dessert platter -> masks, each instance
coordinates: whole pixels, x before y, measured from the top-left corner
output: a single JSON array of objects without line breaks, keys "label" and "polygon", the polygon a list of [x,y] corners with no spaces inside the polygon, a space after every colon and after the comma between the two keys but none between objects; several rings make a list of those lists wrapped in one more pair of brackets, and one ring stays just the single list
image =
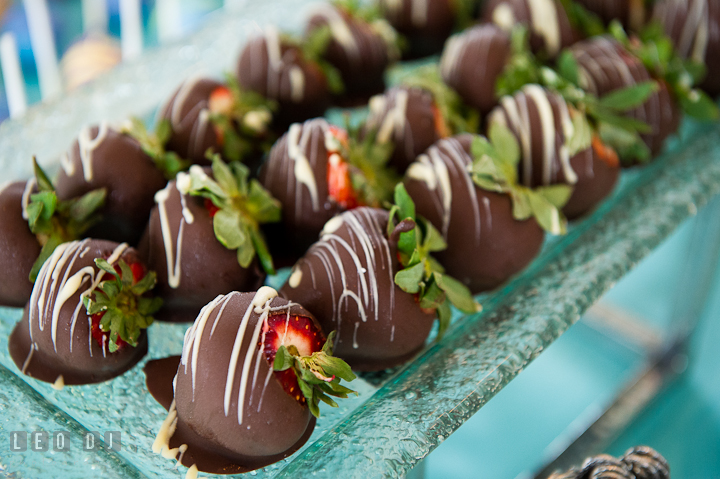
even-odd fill
[{"label": "dessert platter", "polygon": [[[720,151],[715,64],[720,16],[713,2],[658,1],[652,6],[546,0],[336,2],[313,7],[303,19],[288,17],[305,2],[276,0],[213,20],[187,44],[156,52],[80,92],[0,127],[0,140],[9,182],[0,189],[0,358],[2,431],[65,431],[74,446],[70,453],[19,450],[0,457],[4,468],[23,477],[195,477],[216,474],[246,474],[263,477],[402,476],[461,425],[581,316],[599,297],[678,226],[720,192]],[[120,432],[121,447],[100,440],[112,431]],[[98,448],[84,449],[88,434],[98,437]]]}]

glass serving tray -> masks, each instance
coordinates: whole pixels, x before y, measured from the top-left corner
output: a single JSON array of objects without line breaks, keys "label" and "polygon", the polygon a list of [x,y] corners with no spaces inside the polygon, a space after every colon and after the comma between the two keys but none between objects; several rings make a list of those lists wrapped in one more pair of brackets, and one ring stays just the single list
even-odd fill
[{"label": "glass serving tray", "polygon": [[[684,123],[680,136],[673,140],[663,156],[647,167],[624,171],[618,189],[593,215],[572,226],[568,236],[548,240],[539,258],[525,271],[501,289],[480,297],[485,310],[478,314],[457,318],[441,341],[431,343],[411,362],[396,370],[364,376],[351,383],[360,396],[343,401],[339,409],[324,407],[312,437],[301,450],[281,462],[247,474],[258,477],[401,477],[478,410],[582,315],[584,311],[679,225],[720,192],[720,126]],[[0,308],[0,472],[15,477],[66,477],[141,478],[184,477],[186,469],[151,452],[152,441],[167,413],[146,391],[142,369],[147,360],[180,353],[186,325],[156,323],[149,329],[150,349],[148,357],[122,377],[97,385],[67,387],[60,391],[21,374],[8,355],[7,337],[21,314],[20,309]],[[230,68],[244,40],[260,26],[273,23],[285,29],[298,30],[307,2],[299,0],[273,0],[248,3],[240,12],[220,12],[186,42],[149,52],[136,62],[122,65],[110,76],[64,98],[30,109],[24,118],[0,124],[0,165],[4,180],[28,177],[31,154],[49,167],[84,124],[103,119],[118,121],[132,115],[148,115],[182,79],[200,71],[216,76]],[[31,450],[11,452],[13,432],[33,432],[64,433],[70,452]],[[108,432],[120,431],[120,447],[103,444],[101,438]],[[95,447],[85,450],[89,433],[95,437]]]}]

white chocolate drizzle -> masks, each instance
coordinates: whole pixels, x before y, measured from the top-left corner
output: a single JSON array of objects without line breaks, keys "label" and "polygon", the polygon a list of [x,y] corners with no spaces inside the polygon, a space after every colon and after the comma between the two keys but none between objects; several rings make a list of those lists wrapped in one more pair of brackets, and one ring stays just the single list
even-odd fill
[{"label": "white chocolate drizzle", "polygon": [[60,391],[64,389],[65,384],[63,375],[59,375],[54,383],[52,384],[52,388],[58,391]]},{"label": "white chocolate drizzle", "polygon": [[[238,425],[243,423],[244,405],[253,362],[257,363],[252,380],[252,385],[256,383],[258,361],[262,361],[262,354],[257,354],[253,361],[253,357],[258,351],[258,345],[261,334],[271,311],[270,304],[277,295],[275,290],[264,285],[255,294],[247,308],[238,326],[229,362],[224,393],[224,413],[226,417],[230,415],[230,403],[235,386],[236,372],[239,366],[242,368],[238,387]],[[208,320],[220,305],[220,309],[217,314],[210,335],[214,332],[215,326],[230,299],[239,293],[234,292],[224,296],[219,296],[204,308],[191,328],[186,332],[180,364],[185,366],[185,373],[190,366],[192,378],[193,402],[196,383],[196,376],[198,357],[201,347],[201,339]],[[241,362],[240,355],[250,321],[252,313],[260,315],[250,336],[250,345],[247,349],[245,356]],[[289,310],[290,304],[282,307]]]},{"label": "white chocolate drizzle", "polygon": [[346,21],[334,6],[325,5],[314,10],[312,14],[322,17],[326,20],[327,24],[330,29],[332,36],[345,51],[349,58],[353,62],[358,62],[360,57],[360,50],[354,35]]},{"label": "white chocolate drizzle", "polygon": [[552,57],[559,53],[561,46],[560,30],[558,14],[558,8],[552,0],[526,0],[531,14],[533,31],[543,37],[548,52]]},{"label": "white chocolate drizzle", "polygon": [[[186,199],[186,195],[178,188],[176,188],[180,196],[182,211],[178,233],[173,246],[172,233],[166,204],[170,197],[171,190],[173,189],[173,183],[171,182],[163,189],[158,191],[155,195],[155,201],[157,205],[161,229],[161,233],[166,256],[168,285],[175,289],[179,287],[181,280],[182,272],[181,268],[182,260],[182,252],[183,236],[185,224],[192,224],[195,219],[187,206]],[[182,173],[178,176],[177,185],[182,186],[186,184],[189,177]]]},{"label": "white chocolate drizzle", "polygon": [[[314,274],[326,274],[330,287],[329,296],[332,302],[332,318],[340,337],[343,324],[343,317],[352,302],[357,305],[358,317],[347,319],[353,322],[353,347],[362,347],[357,341],[357,329],[370,319],[378,322],[381,318],[392,322],[392,318],[382,318],[380,311],[381,305],[389,303],[391,311],[394,307],[395,297],[395,288],[390,247],[384,231],[372,209],[361,207],[344,213],[340,216],[344,229],[324,234],[321,238],[308,252],[305,259],[301,259],[296,268],[308,268],[314,285]],[[378,281],[380,275],[387,275],[388,290],[380,291]],[[307,281],[307,275],[303,275],[299,282]],[[335,288],[338,282],[342,288]],[[319,271],[314,271],[319,263]],[[317,257],[317,261],[308,261]]]},{"label": "white chocolate drizzle", "polygon": [[[96,136],[92,138],[92,127],[84,127],[80,132],[77,139],[80,159],[83,170],[83,174],[85,181],[89,183],[93,180],[93,155],[94,151],[106,138],[109,132],[109,127],[107,123],[103,121],[98,126],[98,131]],[[74,172],[74,164],[69,172],[66,168],[66,173],[71,176]]]},{"label": "white chocolate drizzle", "polygon": [[[565,144],[574,131],[567,105],[561,97],[544,89],[538,85],[526,85],[519,93],[501,98],[499,107],[489,114],[488,122],[491,124],[496,122],[511,129],[519,140],[522,154],[522,180],[526,187],[532,184],[534,165],[532,150],[534,142],[542,142],[542,155],[540,162],[542,185],[555,184],[557,175],[556,164],[561,168],[568,184],[577,183],[577,175],[571,166],[569,152]],[[533,138],[529,104],[531,100],[537,111],[541,138]],[[558,135],[562,138],[561,144],[555,145]],[[557,132],[556,123],[560,124],[562,131]],[[555,105],[551,102],[551,97]]]},{"label": "white chocolate drizzle", "polygon": [[28,208],[30,201],[32,192],[36,185],[36,180],[34,177],[27,181],[22,195],[21,206],[22,204],[22,215],[23,219],[27,220],[29,219],[28,212]]},{"label": "white chocolate drizzle", "polygon": [[414,26],[419,27],[424,27],[427,23],[428,18],[429,0],[411,0],[411,21]]},{"label": "white chocolate drizzle", "polygon": [[[74,327],[83,305],[83,298],[89,295],[99,285],[105,273],[92,266],[86,266],[71,274],[75,261],[87,252],[89,240],[75,241],[59,245],[41,268],[32,292],[30,304],[38,306],[29,308],[28,321],[31,341],[32,337],[33,324],[36,323],[39,331],[43,331],[49,321],[51,338],[55,352],[57,352],[57,334],[60,312],[67,302],[71,298],[87,284],[87,288],[83,290],[73,312],[71,319],[69,350],[72,351],[72,343]],[[109,264],[114,265],[129,246],[125,243],[118,245],[107,260]],[[92,337],[90,328],[88,328],[88,340],[90,356],[92,356]],[[23,367],[26,370],[32,356],[33,347]],[[107,354],[103,343],[103,355]]]}]

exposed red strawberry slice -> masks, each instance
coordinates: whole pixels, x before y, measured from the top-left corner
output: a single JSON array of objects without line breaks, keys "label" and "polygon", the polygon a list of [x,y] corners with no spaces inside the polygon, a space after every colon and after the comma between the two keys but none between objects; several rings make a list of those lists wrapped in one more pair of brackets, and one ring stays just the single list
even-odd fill
[{"label": "exposed red strawberry slice", "polygon": [[216,213],[220,210],[212,201],[212,200],[206,198],[205,200],[204,198],[204,206],[205,208],[208,212],[211,218],[215,216]]},{"label": "exposed red strawberry slice", "polygon": [[451,132],[448,126],[446,121],[437,105],[433,103],[432,108],[435,130],[440,138],[445,138],[451,136]]},{"label": "exposed red strawberry slice", "polygon": [[[277,351],[280,346],[294,346],[301,356],[309,356],[314,352],[321,351],[326,339],[310,318],[302,316],[282,314],[268,317],[262,337],[265,358],[272,365],[275,359]],[[300,404],[305,404],[306,400],[299,387],[296,374],[291,368],[284,371],[275,371],[275,375],[285,391],[296,399]]]},{"label": "exposed red strawberry slice", "polygon": [[208,108],[212,113],[229,114],[233,111],[234,101],[232,93],[226,86],[219,86],[212,91],[208,100]]},{"label": "exposed red strawberry slice", "polygon": [[345,209],[352,209],[359,206],[357,196],[352,187],[348,163],[343,160],[338,154],[334,153],[328,159],[327,173],[328,189],[329,196]]},{"label": "exposed red strawberry slice", "polygon": [[601,160],[608,164],[608,166],[616,168],[620,166],[620,161],[618,156],[614,149],[606,144],[601,140],[599,136],[595,135],[592,138],[592,147],[594,152],[597,156]]},{"label": "exposed red strawberry slice", "polygon": [[[339,142],[339,146],[347,147],[348,143],[348,132],[344,129],[333,125],[329,125],[328,130],[329,134],[333,137]],[[341,151],[337,148],[329,148],[328,154],[335,153]]]}]

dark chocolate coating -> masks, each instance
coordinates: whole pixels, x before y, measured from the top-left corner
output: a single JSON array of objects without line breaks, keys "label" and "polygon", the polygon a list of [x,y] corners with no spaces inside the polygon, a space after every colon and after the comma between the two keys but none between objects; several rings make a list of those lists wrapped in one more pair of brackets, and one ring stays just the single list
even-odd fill
[{"label": "dark chocolate coating", "polygon": [[408,48],[403,53],[403,59],[412,59],[436,54],[442,51],[443,45],[452,32],[456,18],[455,9],[452,0],[379,0],[378,3],[383,15],[388,21],[408,42]]},{"label": "dark chocolate coating", "polygon": [[607,24],[616,19],[620,21],[624,27],[636,32],[640,31],[645,24],[648,14],[648,0],[579,0],[577,1],[589,11],[596,14]]},{"label": "dark chocolate coating", "polygon": [[384,94],[372,98],[369,105],[370,113],[366,123],[365,131],[376,130],[376,141],[384,144],[390,142],[394,144],[395,148],[389,164],[402,174],[418,155],[440,138],[435,122],[435,102],[432,94],[424,89],[399,86],[390,89]]},{"label": "dark chocolate coating", "polygon": [[387,240],[388,213],[384,210],[361,207],[344,213],[328,222],[320,239],[295,266],[288,282],[281,288],[280,295],[301,304],[314,314],[326,334],[337,330],[334,353],[357,370],[379,370],[391,367],[406,361],[422,348],[436,316],[422,312],[414,296],[401,290],[394,282],[394,276],[401,267],[397,258],[397,244]]},{"label": "dark chocolate coating", "polygon": [[[163,307],[156,315],[157,320],[179,322],[194,320],[202,307],[218,295],[234,291],[249,291],[261,286],[264,276],[255,260],[247,269],[239,265],[235,251],[228,249],[217,240],[213,227],[213,220],[200,198],[183,195],[179,192],[174,179],[155,197],[158,204],[153,208],[147,230],[143,237],[139,249],[149,268],[157,272],[156,294],[164,299]],[[171,272],[168,267],[166,241],[171,246]],[[167,219],[167,233],[163,230],[162,221],[163,214]],[[176,287],[171,286],[171,276],[178,278]],[[179,271],[174,267],[179,253]],[[181,248],[178,254],[178,244]]]},{"label": "dark chocolate coating", "polygon": [[224,85],[210,78],[196,77],[184,81],[175,91],[159,111],[158,118],[170,121],[172,133],[166,145],[166,150],[176,152],[181,158],[186,159],[198,164],[210,164],[205,155],[208,148],[215,152],[222,152],[217,133],[211,120],[208,102],[212,91]]},{"label": "dark chocolate coating", "polygon": [[[467,168],[472,161],[470,152],[471,135],[462,135],[441,140],[431,147],[407,172],[404,183],[408,192],[415,202],[417,214],[427,219],[442,233],[448,244],[447,250],[434,254],[445,268],[447,273],[467,285],[473,293],[494,289],[525,268],[537,255],[542,245],[544,232],[533,218],[523,221],[514,220],[512,213],[512,202],[509,196],[483,190],[474,184]],[[448,183],[444,186],[442,178],[447,173]]]},{"label": "dark chocolate coating", "polygon": [[87,236],[137,244],[146,224],[153,205],[153,195],[166,184],[163,173],[158,170],[149,156],[143,152],[139,143],[131,137],[123,134],[103,123],[99,126],[90,127],[83,129],[69,151],[61,160],[61,167],[56,184],[57,197],[61,200],[77,197],[97,188],[107,188],[107,195],[105,205],[102,209],[103,219],[86,232]]},{"label": "dark chocolate coating", "polygon": [[490,23],[494,23],[509,32],[514,25],[521,24],[526,25],[530,31],[530,46],[534,52],[541,52],[553,58],[559,54],[562,49],[570,45],[575,41],[576,37],[565,10],[559,0],[489,0],[483,7],[483,21]]},{"label": "dark chocolate coating", "polygon": [[714,97],[720,95],[720,3],[714,0],[658,0],[653,6],[653,19],[659,21],[663,26],[667,35],[673,40],[677,52],[681,57],[694,60],[707,66],[707,74],[700,87]]},{"label": "dark chocolate coating", "polygon": [[[563,209],[572,219],[579,216],[590,210],[612,190],[617,179],[619,167],[610,165],[596,156],[591,147],[579,152],[571,157],[565,146],[568,139],[567,135],[572,133],[571,109],[561,96],[536,85],[527,85],[513,96],[503,98],[500,105],[488,116],[488,125],[497,122],[508,127],[516,137],[521,148],[521,160],[518,166],[519,181],[526,186],[535,187],[562,184],[573,186],[573,194]],[[542,110],[551,115],[552,122],[543,121]],[[551,147],[545,144],[549,138],[552,142]],[[572,114],[581,114],[576,111]]]},{"label": "dark chocolate coating", "polygon": [[[314,119],[301,124],[293,124],[289,131],[275,143],[261,172],[260,178],[263,185],[282,205],[282,223],[265,225],[266,237],[274,257],[277,255],[282,265],[282,256],[288,256],[290,265],[304,253],[317,238],[325,223],[342,209],[329,195],[328,182],[328,152],[326,147],[325,138],[330,126],[324,119]],[[302,177],[298,178],[296,172],[312,174],[312,184]]]},{"label": "dark chocolate coating", "polygon": [[618,180],[620,169],[618,164],[612,164],[600,157],[592,147],[575,154],[570,160],[570,164],[578,177],[578,181],[573,186],[573,192],[570,198],[562,210],[566,217],[570,220],[575,219],[591,211],[599,203],[612,192]]},{"label": "dark chocolate coating", "polygon": [[440,69],[444,82],[458,93],[467,105],[477,109],[484,114],[488,113],[497,103],[496,85],[511,56],[511,43],[509,34],[500,28],[492,24],[485,24],[470,28],[461,33],[454,36],[447,42],[440,61]]},{"label": "dark chocolate coating", "polygon": [[263,462],[269,456],[281,455],[293,448],[312,426],[310,410],[285,391],[272,372],[272,367],[263,353],[264,327],[268,317],[276,316],[297,315],[313,318],[311,314],[297,304],[289,304],[270,288],[263,287],[256,293],[232,293],[216,298],[198,318],[186,335],[181,362],[176,374],[175,396],[178,418],[205,442],[204,446],[236,461],[252,458]]},{"label": "dark chocolate coating", "polygon": [[315,29],[324,26],[344,31],[344,35],[340,38],[334,34],[325,51],[324,58],[339,70],[345,87],[342,97],[352,102],[365,101],[372,95],[380,93],[385,89],[384,72],[391,62],[389,47],[384,38],[377,32],[373,26],[358,18],[352,17],[345,11],[330,5],[324,5],[316,13],[309,18],[306,30],[306,35]]},{"label": "dark chocolate coating", "polygon": [[[507,127],[516,137],[521,150],[521,160],[518,166],[519,182],[525,186],[534,187],[556,184],[574,184],[576,175],[570,166],[570,157],[565,147],[566,135],[572,127],[569,107],[561,96],[537,85],[527,85],[511,96],[501,98],[501,103],[488,117],[488,125],[498,123]],[[547,112],[551,122],[544,121],[541,112]],[[546,145],[547,140],[551,141],[553,145]]]},{"label": "dark chocolate coating", "polygon": [[[572,46],[570,50],[579,64],[581,86],[594,95],[601,97],[613,91],[635,85],[652,79],[650,74],[641,61],[628,52],[622,45],[612,38],[603,36],[581,41]],[[665,83],[659,80],[659,90],[653,93],[644,104],[626,113],[630,117],[646,123],[651,127],[651,132],[640,135],[651,151],[653,156],[659,153],[666,139],[678,129],[680,117],[680,112]]]},{"label": "dark chocolate coating", "polygon": [[[91,336],[90,320],[82,303],[81,294],[90,287],[91,282],[105,273],[95,266],[94,258],[109,258],[115,253],[122,252],[120,258],[129,264],[139,262],[139,256],[134,249],[113,242],[101,240],[83,240],[60,245],[46,262],[38,275],[30,301],[25,308],[23,316],[12,332],[9,342],[10,353],[17,367],[27,375],[53,384],[61,374],[66,385],[85,384],[100,382],[116,377],[132,367],[146,354],[148,345],[146,331],[141,332],[137,347],[126,346],[113,353]],[[72,277],[83,269],[82,277],[84,281],[74,286]],[[60,308],[56,325],[53,325],[54,308]],[[58,281],[52,281],[52,274],[57,274]]]},{"label": "dark chocolate coating", "polygon": [[4,187],[0,187],[0,272],[0,306],[23,307],[30,297],[33,285],[28,278],[33,265],[40,253],[41,248],[35,236],[29,229],[28,221],[23,218],[23,210],[22,201],[27,182],[13,182]]},{"label": "dark chocolate coating", "polygon": [[299,47],[282,40],[274,29],[266,29],[265,33],[249,41],[240,55],[237,63],[236,74],[240,85],[247,90],[254,91],[278,103],[278,110],[275,114],[276,129],[283,132],[291,124],[323,115],[331,100],[325,75],[317,65],[305,59]]}]

